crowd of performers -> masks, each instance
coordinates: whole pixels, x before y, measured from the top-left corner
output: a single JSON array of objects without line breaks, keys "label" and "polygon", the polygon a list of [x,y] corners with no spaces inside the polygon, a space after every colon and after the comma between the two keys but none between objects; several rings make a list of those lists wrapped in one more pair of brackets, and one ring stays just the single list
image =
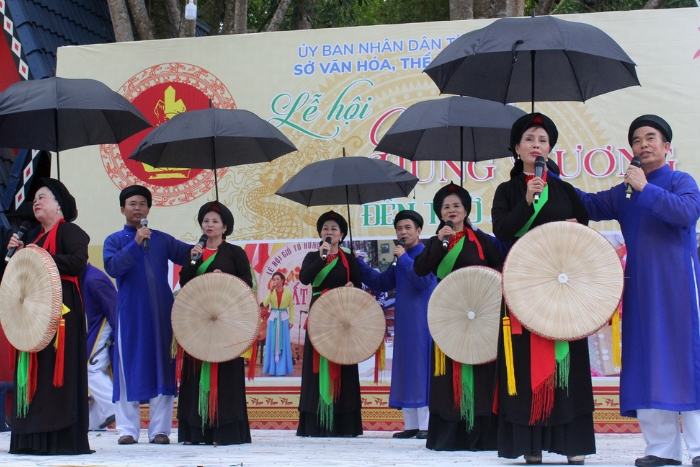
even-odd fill
[{"label": "crowd of performers", "polygon": [[[641,157],[641,167],[629,166],[623,183],[597,194],[584,193],[560,179],[558,167],[549,159],[543,177],[535,177],[535,157],[547,157],[558,140],[557,128],[549,117],[535,112],[520,118],[512,127],[510,145],[515,161],[509,180],[497,186],[492,207],[493,237],[473,228],[469,220],[471,197],[467,190],[451,183],[434,194],[433,208],[440,223],[435,236],[422,243],[423,218],[415,211],[403,210],[395,218],[398,262],[381,274],[341,246],[349,230],[346,220],[333,210],[320,216],[316,226],[322,244],[304,258],[298,280],[312,287],[312,304],[328,289],[366,285],[379,292],[396,289],[395,342],[389,405],[403,411],[405,429],[393,437],[426,439],[427,448],[435,450],[495,450],[501,458],[524,458],[527,464],[540,464],[544,451],[565,455],[569,464],[584,464],[586,455],[595,453],[594,408],[587,339],[557,342],[530,332],[503,306],[497,358],[492,364],[466,365],[448,358],[430,337],[427,321],[427,303],[438,282],[457,269],[478,265],[501,271],[508,248],[529,230],[553,221],[618,220],[627,246],[620,395],[621,415],[637,417],[646,443],[645,455],[634,462],[639,467],[682,464],[679,413],[692,464],[700,467],[700,330],[698,298],[696,224],[700,216],[700,191],[692,177],[665,164],[673,132],[665,119],[644,114],[630,124],[628,140],[635,156]],[[34,197],[33,213],[40,226],[22,242],[13,234],[6,247],[19,249],[31,242],[50,252],[60,272],[65,306],[65,346],[60,353],[51,345],[34,355],[17,354],[10,454],[90,454],[87,434],[114,412],[120,445],[139,442],[140,403],[150,404],[149,443],[169,444],[174,398],[178,393],[178,441],[187,444],[238,444],[251,442],[246,406],[244,360],[240,357],[222,364],[200,361],[176,346],[170,322],[173,297],[168,281],[168,261],[183,266],[180,276],[182,286],[199,275],[215,272],[230,273],[252,286],[251,268],[244,250],[225,241],[235,226],[232,212],[218,201],[204,204],[197,217],[207,242],[193,246],[140,224],[151,208],[151,193],[142,186],[127,186],[118,197],[126,225],[104,241],[104,267],[117,285],[88,263],[88,235],[73,222],[77,217],[76,202],[61,182],[44,178]],[[317,354],[307,334],[304,351],[297,437],[354,437],[362,434],[361,391],[357,365],[338,365]],[[264,370],[271,375],[293,372],[288,335],[293,322],[293,300],[278,272],[262,305],[269,308]],[[468,408],[458,383],[469,380],[471,398]],[[84,309],[102,310],[87,320],[92,332],[87,333]],[[111,359],[114,382],[113,394],[109,392],[108,364]],[[505,358],[506,341],[512,352],[512,362]],[[88,411],[88,387],[94,403]],[[626,201],[627,185],[635,191]],[[97,362],[87,366],[88,354]]]}]

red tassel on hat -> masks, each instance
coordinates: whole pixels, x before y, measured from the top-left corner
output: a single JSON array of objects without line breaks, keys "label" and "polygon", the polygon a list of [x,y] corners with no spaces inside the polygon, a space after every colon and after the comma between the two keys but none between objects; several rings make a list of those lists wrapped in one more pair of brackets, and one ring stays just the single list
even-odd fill
[{"label": "red tassel on hat", "polygon": [[32,352],[28,355],[30,355],[28,376],[27,389],[27,401],[30,405],[37,390],[38,366],[37,354]]},{"label": "red tassel on hat", "polygon": [[452,359],[452,364],[453,376],[452,380],[453,386],[453,398],[454,406],[457,410],[460,408],[462,395],[462,364]]},{"label": "red tassel on hat", "polygon": [[[210,383],[209,406],[209,421],[210,425],[214,426],[216,424],[218,427],[218,363],[214,362],[210,362]],[[250,362],[249,367],[250,369]]]},{"label": "red tassel on hat", "polygon": [[57,340],[58,340],[56,351],[53,385],[56,387],[62,387],[64,382],[64,365],[65,343],[65,319],[61,317],[59,324]]},{"label": "red tassel on hat", "polygon": [[320,355],[315,348],[314,350],[313,348],[313,373],[318,374],[319,374],[320,368]]},{"label": "red tassel on hat", "polygon": [[176,379],[176,384],[179,386],[182,381],[183,364],[184,354],[183,348],[177,343],[176,360],[176,371],[175,375]]},{"label": "red tassel on hat", "polygon": [[[247,377],[249,381],[254,380],[256,364],[257,361],[258,347],[257,339],[252,345],[251,352],[251,356],[249,362],[248,369],[248,373]],[[214,365],[214,363],[211,364]]]}]

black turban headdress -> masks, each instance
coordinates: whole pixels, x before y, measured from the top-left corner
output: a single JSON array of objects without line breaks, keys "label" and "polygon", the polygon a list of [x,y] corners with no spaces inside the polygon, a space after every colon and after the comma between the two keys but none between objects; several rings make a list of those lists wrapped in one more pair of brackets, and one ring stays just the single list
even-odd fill
[{"label": "black turban headdress", "polygon": [[198,224],[202,225],[205,215],[210,212],[216,212],[221,216],[222,222],[226,225],[226,229],[222,237],[227,237],[232,233],[234,225],[234,218],[232,212],[224,205],[215,200],[204,204],[200,209],[198,213]]},{"label": "black turban headdress", "polygon": [[148,208],[150,209],[152,205],[152,195],[150,191],[146,188],[142,186],[138,185],[130,185],[125,188],[121,191],[119,196],[120,206],[124,208],[126,200],[134,196],[138,195],[142,196],[146,199]]},{"label": "black turban headdress", "polygon": [[628,141],[631,147],[632,145],[633,135],[636,130],[642,127],[647,126],[654,128],[661,132],[667,142],[671,142],[672,136],[672,131],[670,125],[662,118],[656,115],[643,115],[635,119],[630,125],[628,133]]},{"label": "black turban headdress", "polygon": [[49,178],[41,178],[41,185],[47,187],[52,193],[56,199],[61,209],[65,221],[70,222],[74,221],[78,215],[77,205],[74,197],[72,196],[63,183],[55,179]]}]

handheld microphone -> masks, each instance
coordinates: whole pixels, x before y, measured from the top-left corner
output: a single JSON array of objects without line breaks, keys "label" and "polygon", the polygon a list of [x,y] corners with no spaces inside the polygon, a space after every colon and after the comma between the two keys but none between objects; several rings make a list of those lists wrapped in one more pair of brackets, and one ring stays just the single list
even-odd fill
[{"label": "handheld microphone", "polygon": [[[203,234],[200,238],[197,244],[204,248],[209,237],[205,234]],[[191,265],[195,265],[196,262],[201,258],[202,254],[201,252],[195,254],[191,261]]]},{"label": "handheld microphone", "polygon": [[[451,236],[447,236],[443,239],[442,244],[443,242],[443,248],[446,249],[448,248]],[[453,222],[450,220],[449,220],[445,222],[445,225],[451,228],[455,227],[454,226]]]},{"label": "handheld microphone", "polygon": [[[148,238],[145,238],[142,243],[144,250],[149,250],[150,246],[150,242]],[[148,220],[145,218],[143,218],[142,220],[141,218],[140,225],[143,227],[147,227],[148,225]]]},{"label": "handheld microphone", "polygon": [[[634,156],[630,163],[630,166],[634,166],[636,167],[641,168],[641,158],[638,156]],[[626,201],[629,201],[634,191],[633,187],[628,183],[627,182],[626,195]]]},{"label": "handheld microphone", "polygon": [[[396,267],[399,258],[397,255],[394,255],[392,266]],[[406,242],[403,238],[399,240],[397,246],[399,246],[404,247]]]},{"label": "handheld microphone", "polygon": [[[18,240],[22,240],[30,228],[32,224],[28,221],[24,221],[21,225],[17,234],[18,236]],[[5,258],[5,261],[8,262],[14,254],[16,250],[16,247],[9,249]]]},{"label": "handheld microphone", "polygon": [[[323,250],[322,251],[321,258],[325,261],[327,258],[329,251],[325,249]],[[324,242],[330,244],[332,239],[331,238],[330,236],[329,236],[325,238]]]},{"label": "handheld microphone", "polygon": [[[545,165],[546,167],[545,161],[543,156],[537,156],[534,163],[535,171],[535,177],[536,177],[541,179],[544,173]],[[540,193],[534,193],[534,203],[538,203],[540,197]]]}]

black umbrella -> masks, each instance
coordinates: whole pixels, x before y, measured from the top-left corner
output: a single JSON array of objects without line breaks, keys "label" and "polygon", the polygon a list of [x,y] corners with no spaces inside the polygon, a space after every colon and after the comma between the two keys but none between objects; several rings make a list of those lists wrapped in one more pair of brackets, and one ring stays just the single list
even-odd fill
[{"label": "black umbrella", "polygon": [[53,77],[44,79],[16,82],[0,94],[0,147],[25,148],[57,152],[57,175],[60,180],[59,151],[96,144],[116,144],[138,132],[151,127],[148,121],[131,102],[99,81],[88,79],[70,79]]},{"label": "black umbrella", "polygon": [[531,101],[534,110],[534,101],[585,101],[593,97],[622,88],[639,85],[634,63],[616,42],[600,29],[584,23],[571,22],[548,16],[530,18],[502,18],[483,28],[463,35],[446,47],[425,70],[443,93],[475,97],[506,103]]},{"label": "black umbrella", "polygon": [[218,182],[216,169],[254,163],[271,161],[298,149],[276,127],[249,111],[238,109],[224,109],[210,108],[204,110],[190,111],[179,114],[155,129],[144,138],[129,158],[157,167],[178,167],[208,169],[214,170],[216,197],[218,201]]},{"label": "black umbrella", "polygon": [[[451,97],[417,103],[406,109],[387,132],[375,149],[384,152],[400,156],[410,160],[459,160],[462,168],[464,160],[474,162],[509,157],[513,154],[508,150],[511,125],[526,112],[515,107],[475,98]],[[461,181],[465,178],[462,172]]]},{"label": "black umbrella", "polygon": [[275,194],[307,206],[314,206],[346,204],[348,212],[348,221],[350,229],[350,241],[352,246],[352,235],[350,221],[350,204],[360,204],[392,198],[407,197],[418,182],[418,178],[399,166],[387,161],[362,157],[345,157],[345,152],[343,148],[343,157],[334,159],[315,162],[305,167],[283,185]]}]

